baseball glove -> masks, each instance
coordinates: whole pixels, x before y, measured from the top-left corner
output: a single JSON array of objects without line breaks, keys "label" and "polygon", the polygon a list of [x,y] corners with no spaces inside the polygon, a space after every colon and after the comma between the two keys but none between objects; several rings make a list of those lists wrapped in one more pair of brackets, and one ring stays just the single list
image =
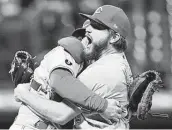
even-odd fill
[{"label": "baseball glove", "polygon": [[135,77],[132,84],[128,86],[129,90],[129,110],[131,111],[132,115],[133,116],[137,116],[138,119],[143,120],[146,118],[148,113],[151,108],[152,104],[152,97],[155,91],[159,89],[158,88],[162,87],[162,81],[159,73],[153,70],[149,70]]},{"label": "baseball glove", "polygon": [[11,75],[12,80],[14,83],[16,87],[19,83],[26,83],[30,82],[31,77],[35,68],[34,58],[27,52],[25,51],[17,51],[15,54],[14,58],[11,64],[11,68],[9,72]]},{"label": "baseball glove", "polygon": [[75,30],[72,34],[72,36],[76,37],[77,39],[82,40],[85,36],[86,30],[83,28],[79,28]]}]

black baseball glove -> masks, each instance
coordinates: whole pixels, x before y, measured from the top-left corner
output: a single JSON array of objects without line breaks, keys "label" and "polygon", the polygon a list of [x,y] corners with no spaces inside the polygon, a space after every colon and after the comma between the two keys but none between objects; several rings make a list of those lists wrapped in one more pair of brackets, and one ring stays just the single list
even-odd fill
[{"label": "black baseball glove", "polygon": [[35,70],[36,65],[34,61],[34,59],[28,52],[24,51],[17,51],[15,54],[14,58],[11,64],[11,68],[9,72],[11,75],[12,80],[14,83],[16,87],[19,83],[26,83],[30,82],[31,78],[33,74],[34,68]]},{"label": "black baseball glove", "polygon": [[153,70],[149,70],[135,77],[133,83],[129,85],[129,110],[131,111],[132,115],[133,116],[137,116],[138,119],[143,120],[146,118],[148,113],[151,108],[152,104],[152,97],[155,91],[159,89],[158,88],[162,87],[162,81],[159,73]]},{"label": "black baseball glove", "polygon": [[86,29],[82,28],[79,28],[75,30],[72,34],[72,36],[76,37],[77,39],[81,40],[85,37]]}]

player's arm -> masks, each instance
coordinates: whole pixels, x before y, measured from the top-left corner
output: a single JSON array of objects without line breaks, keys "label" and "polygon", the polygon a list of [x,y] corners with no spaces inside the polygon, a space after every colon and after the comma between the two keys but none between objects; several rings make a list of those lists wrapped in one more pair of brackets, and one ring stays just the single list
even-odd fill
[{"label": "player's arm", "polygon": [[74,105],[68,101],[64,100],[62,101],[64,102],[58,102],[46,99],[47,98],[42,97],[36,93],[34,93],[30,91],[27,89],[29,85],[30,84],[20,84],[15,88],[14,93],[15,97],[18,101],[18,99],[26,104],[38,113],[43,118],[61,125],[63,125],[70,121],[71,120],[79,114],[81,113],[80,109],[79,109]]},{"label": "player's arm", "polygon": [[107,100],[101,97],[93,92],[85,86],[82,82],[77,79],[66,69],[58,68],[53,71],[50,76],[50,85],[54,90],[57,93],[63,98],[66,99],[68,99],[73,102],[80,105],[81,106],[92,111],[103,112],[106,110],[108,104]]}]

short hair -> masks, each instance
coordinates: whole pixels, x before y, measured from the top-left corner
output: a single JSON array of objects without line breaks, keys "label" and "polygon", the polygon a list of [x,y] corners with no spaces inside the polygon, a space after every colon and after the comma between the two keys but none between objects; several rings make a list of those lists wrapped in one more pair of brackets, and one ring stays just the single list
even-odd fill
[{"label": "short hair", "polygon": [[126,50],[127,48],[127,43],[126,39],[122,36],[120,34],[116,32],[111,29],[109,30],[111,35],[111,36],[115,38],[117,34],[119,34],[120,35],[120,39],[116,42],[113,44],[113,47],[119,51],[123,51],[122,52]]}]

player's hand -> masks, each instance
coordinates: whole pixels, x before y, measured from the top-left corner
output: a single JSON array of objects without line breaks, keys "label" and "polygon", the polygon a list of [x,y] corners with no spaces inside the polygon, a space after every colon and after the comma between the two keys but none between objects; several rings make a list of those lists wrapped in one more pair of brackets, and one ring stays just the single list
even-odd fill
[{"label": "player's hand", "polygon": [[111,119],[116,121],[120,121],[119,120],[122,116],[122,109],[120,105],[119,101],[112,99],[107,99],[108,103],[107,109],[105,111],[102,116],[107,119]]},{"label": "player's hand", "polygon": [[26,84],[18,84],[16,88],[14,90],[14,95],[15,99],[17,102],[21,102],[23,98],[26,94],[27,93],[30,91],[30,84],[28,83],[24,83]]}]

